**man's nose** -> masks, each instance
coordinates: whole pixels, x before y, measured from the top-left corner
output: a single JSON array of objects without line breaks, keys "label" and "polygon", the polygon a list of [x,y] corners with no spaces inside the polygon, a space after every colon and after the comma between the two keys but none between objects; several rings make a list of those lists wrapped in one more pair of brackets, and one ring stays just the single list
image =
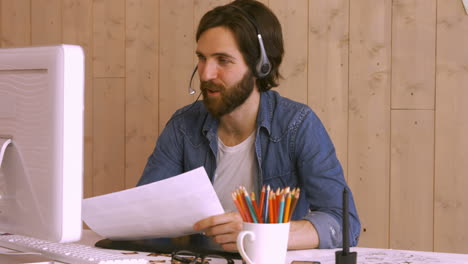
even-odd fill
[{"label": "man's nose", "polygon": [[209,81],[217,78],[218,73],[218,69],[217,64],[211,61],[207,61],[200,65],[199,63],[199,76],[201,81]]}]

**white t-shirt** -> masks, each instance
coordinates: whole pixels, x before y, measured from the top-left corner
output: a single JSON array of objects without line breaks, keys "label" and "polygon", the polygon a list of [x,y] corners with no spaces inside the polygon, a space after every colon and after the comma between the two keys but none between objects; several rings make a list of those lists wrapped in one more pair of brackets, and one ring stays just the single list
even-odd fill
[{"label": "white t-shirt", "polygon": [[256,180],[258,172],[258,164],[256,160],[255,149],[255,130],[249,137],[239,144],[231,147],[225,145],[218,136],[218,143],[217,166],[213,185],[223,207],[226,212],[233,211],[237,211],[231,195],[239,186],[244,186],[249,193],[256,190]]}]

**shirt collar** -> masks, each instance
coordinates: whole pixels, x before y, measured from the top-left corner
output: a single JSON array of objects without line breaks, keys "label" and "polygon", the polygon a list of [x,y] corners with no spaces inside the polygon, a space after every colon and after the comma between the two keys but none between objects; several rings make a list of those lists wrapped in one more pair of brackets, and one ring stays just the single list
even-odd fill
[{"label": "shirt collar", "polygon": [[216,119],[207,111],[207,115],[205,121],[203,125],[202,131],[203,135],[209,139],[212,137],[216,136],[218,124],[220,122]]},{"label": "shirt collar", "polygon": [[259,111],[257,117],[257,127],[263,127],[267,130],[268,134],[271,134],[271,124],[273,108],[272,91],[267,91],[265,92],[261,92],[260,103]]}]

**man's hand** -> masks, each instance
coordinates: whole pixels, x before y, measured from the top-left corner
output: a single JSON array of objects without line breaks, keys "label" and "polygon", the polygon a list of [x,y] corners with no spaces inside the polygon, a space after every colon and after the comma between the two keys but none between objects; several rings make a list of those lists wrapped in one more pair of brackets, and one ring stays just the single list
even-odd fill
[{"label": "man's hand", "polygon": [[[242,219],[239,213],[235,212],[231,212],[209,217],[202,220],[194,224],[193,229],[199,231],[203,231],[208,236],[221,245],[224,250],[237,251],[236,241],[239,233],[242,229]],[[319,244],[319,240],[317,232],[313,225],[308,220],[300,220],[298,221],[291,221],[288,245],[288,249],[304,249],[317,248]]]},{"label": "man's hand", "polygon": [[229,212],[222,214],[213,216],[203,219],[198,222],[194,224],[193,229],[199,231],[203,231],[206,235],[210,237],[216,242],[220,244],[224,250],[237,251],[236,241],[239,233],[242,229],[242,218],[238,212]]}]

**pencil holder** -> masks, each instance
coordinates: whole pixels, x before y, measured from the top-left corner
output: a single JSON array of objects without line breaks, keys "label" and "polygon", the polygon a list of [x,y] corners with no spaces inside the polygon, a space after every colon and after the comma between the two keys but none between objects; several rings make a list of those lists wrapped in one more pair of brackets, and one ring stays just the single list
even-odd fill
[{"label": "pencil holder", "polygon": [[290,223],[255,223],[243,222],[243,231],[240,232],[237,238],[237,248],[243,259],[249,264],[284,264],[286,257],[289,233]]}]

